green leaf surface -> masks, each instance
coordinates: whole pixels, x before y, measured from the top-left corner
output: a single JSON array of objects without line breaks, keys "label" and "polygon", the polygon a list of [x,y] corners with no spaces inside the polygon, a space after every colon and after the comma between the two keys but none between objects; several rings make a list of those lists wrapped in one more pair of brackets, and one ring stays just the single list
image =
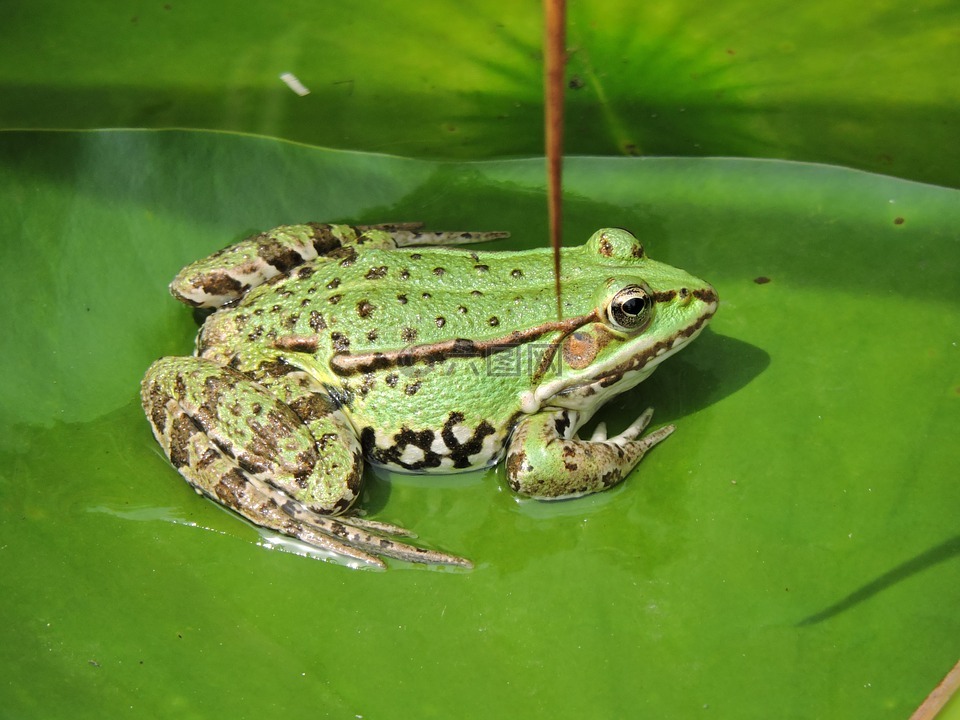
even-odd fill
[{"label": "green leaf surface", "polygon": [[425,220],[432,228],[509,229],[515,235],[500,248],[540,247],[546,238],[542,160],[446,163],[316,149],[267,139],[203,132],[114,131],[77,133],[0,132],[0,296],[6,341],[0,359],[0,594],[5,622],[0,637],[4,714],[13,717],[434,717],[905,718],[957,660],[960,631],[960,487],[956,480],[960,459],[960,191],[831,167],[773,161],[578,157],[567,161],[565,232],[572,244],[601,226],[627,226],[642,236],[651,255],[712,281],[723,301],[710,330],[633,392],[610,403],[604,417],[622,426],[648,404],[678,429],[622,486],[599,496],[557,504],[516,501],[496,472],[441,478],[371,474],[365,504],[374,517],[411,527],[429,544],[475,559],[472,572],[443,572],[397,564],[385,573],[360,571],[302,556],[194,494],[159,454],[138,404],[138,379],[157,355],[190,353],[195,325],[164,287],[180,266],[251,232],[287,222]]},{"label": "green leaf surface", "polygon": [[[214,0],[142,4],[118,0],[83,3],[7,1],[0,31],[0,128],[191,127],[251,132],[331,147],[437,158],[485,158],[542,154],[542,24],[540,3],[505,4],[497,0],[376,0],[233,2]],[[844,4],[826,0],[765,4],[753,0],[636,2],[628,0],[569,3],[568,154],[772,157],[833,163],[956,187],[960,185],[960,145],[955,141],[960,114],[959,4],[950,0],[882,0]],[[292,72],[311,93],[300,97],[279,79]]]}]

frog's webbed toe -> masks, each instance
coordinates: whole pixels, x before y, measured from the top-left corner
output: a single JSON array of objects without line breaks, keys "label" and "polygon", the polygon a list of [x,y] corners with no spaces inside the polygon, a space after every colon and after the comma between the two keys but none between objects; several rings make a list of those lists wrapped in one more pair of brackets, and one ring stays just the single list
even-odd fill
[{"label": "frog's webbed toe", "polygon": [[604,490],[622,481],[648,450],[669,436],[675,428],[671,424],[640,437],[652,418],[652,409],[648,409],[633,423],[617,436],[608,437],[605,425],[599,424],[589,441],[575,437],[580,414],[570,410],[538,413],[521,420],[511,437],[506,460],[507,480],[513,490],[522,494],[542,499],[559,499],[579,496]]},{"label": "frog's webbed toe", "polygon": [[281,509],[297,520],[300,532],[284,532],[308,544],[362,560],[378,567],[385,566],[379,557],[388,557],[414,563],[457,566],[471,568],[472,564],[469,560],[450,554],[423,548],[395,539],[397,537],[416,537],[413,533],[401,527],[352,515],[326,516],[315,513],[306,508],[288,502]]},{"label": "frog's webbed toe", "polygon": [[[337,515],[349,509],[359,493],[363,463],[356,442],[332,442],[338,424],[333,416],[321,443],[297,414],[262,385],[243,374],[199,357],[159,359],[147,372],[141,388],[142,402],[156,438],[176,470],[198,491],[262,527],[286,534],[313,546],[382,567],[381,556],[416,562],[470,566],[463,558],[422,549],[388,536],[409,534],[391,525]],[[314,418],[311,424],[322,423],[322,418]]]}]

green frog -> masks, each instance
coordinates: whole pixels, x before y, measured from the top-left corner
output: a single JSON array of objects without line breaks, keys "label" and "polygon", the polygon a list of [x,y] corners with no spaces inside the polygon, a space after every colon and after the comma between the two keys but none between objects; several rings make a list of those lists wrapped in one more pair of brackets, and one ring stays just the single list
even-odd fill
[{"label": "green frog", "polygon": [[194,307],[213,309],[198,332],[194,357],[162,357],[147,370],[141,389],[142,404],[155,436],[175,469],[198,491],[255,523],[316,547],[382,567],[384,556],[408,561],[470,566],[466,559],[411,544],[402,528],[350,513],[360,493],[365,462],[402,472],[451,473],[489,467],[505,459],[507,483],[518,494],[541,499],[569,498],[603,490],[619,483],[650,449],[674,431],[670,425],[643,435],[653,415],[649,409],[619,435],[609,437],[601,424],[588,441],[576,433],[606,401],[645,380],[661,362],[695,339],[717,309],[717,292],[706,282],[648,257],[641,243],[625,229],[601,229],[580,246],[562,249],[562,312],[558,315],[551,250],[485,251],[451,246],[506,237],[508,233],[425,233],[418,224],[347,225],[311,223],[276,228],[228,247],[183,269],[169,286],[174,297]]}]

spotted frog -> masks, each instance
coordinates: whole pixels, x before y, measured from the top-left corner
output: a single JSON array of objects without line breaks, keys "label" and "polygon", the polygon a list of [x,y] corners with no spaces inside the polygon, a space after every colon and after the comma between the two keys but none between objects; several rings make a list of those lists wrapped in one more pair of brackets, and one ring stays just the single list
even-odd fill
[{"label": "spotted frog", "polygon": [[449,247],[506,237],[506,233],[428,233],[415,224],[347,225],[312,223],[281,227],[244,240],[184,268],[169,286],[173,295],[190,306],[215,309],[199,329],[194,357],[162,357],[147,370],[141,389],[143,407],[157,439],[172,464],[195,489],[258,525],[362,562],[382,566],[382,558],[470,566],[466,559],[411,544],[403,529],[350,513],[360,493],[365,462],[399,471],[449,473],[493,466],[505,458],[507,484],[519,494],[542,499],[568,498],[604,490],[620,482],[649,450],[675,430],[669,425],[642,436],[653,415],[649,409],[624,431],[610,438],[602,424],[588,441],[576,432],[609,399],[639,384],[663,361],[694,339],[717,309],[718,295],[708,283],[648,257],[636,237],[622,229],[600,229],[582,246],[562,249],[562,308],[558,317],[551,250],[487,251]]}]

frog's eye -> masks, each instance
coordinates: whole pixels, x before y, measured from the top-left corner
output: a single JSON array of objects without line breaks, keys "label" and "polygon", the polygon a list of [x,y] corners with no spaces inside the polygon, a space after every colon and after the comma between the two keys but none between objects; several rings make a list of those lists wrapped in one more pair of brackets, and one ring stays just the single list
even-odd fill
[{"label": "frog's eye", "polygon": [[609,305],[607,311],[610,322],[616,327],[626,330],[635,330],[647,324],[650,320],[653,303],[651,293],[643,287],[638,285],[629,285],[616,293]]}]

